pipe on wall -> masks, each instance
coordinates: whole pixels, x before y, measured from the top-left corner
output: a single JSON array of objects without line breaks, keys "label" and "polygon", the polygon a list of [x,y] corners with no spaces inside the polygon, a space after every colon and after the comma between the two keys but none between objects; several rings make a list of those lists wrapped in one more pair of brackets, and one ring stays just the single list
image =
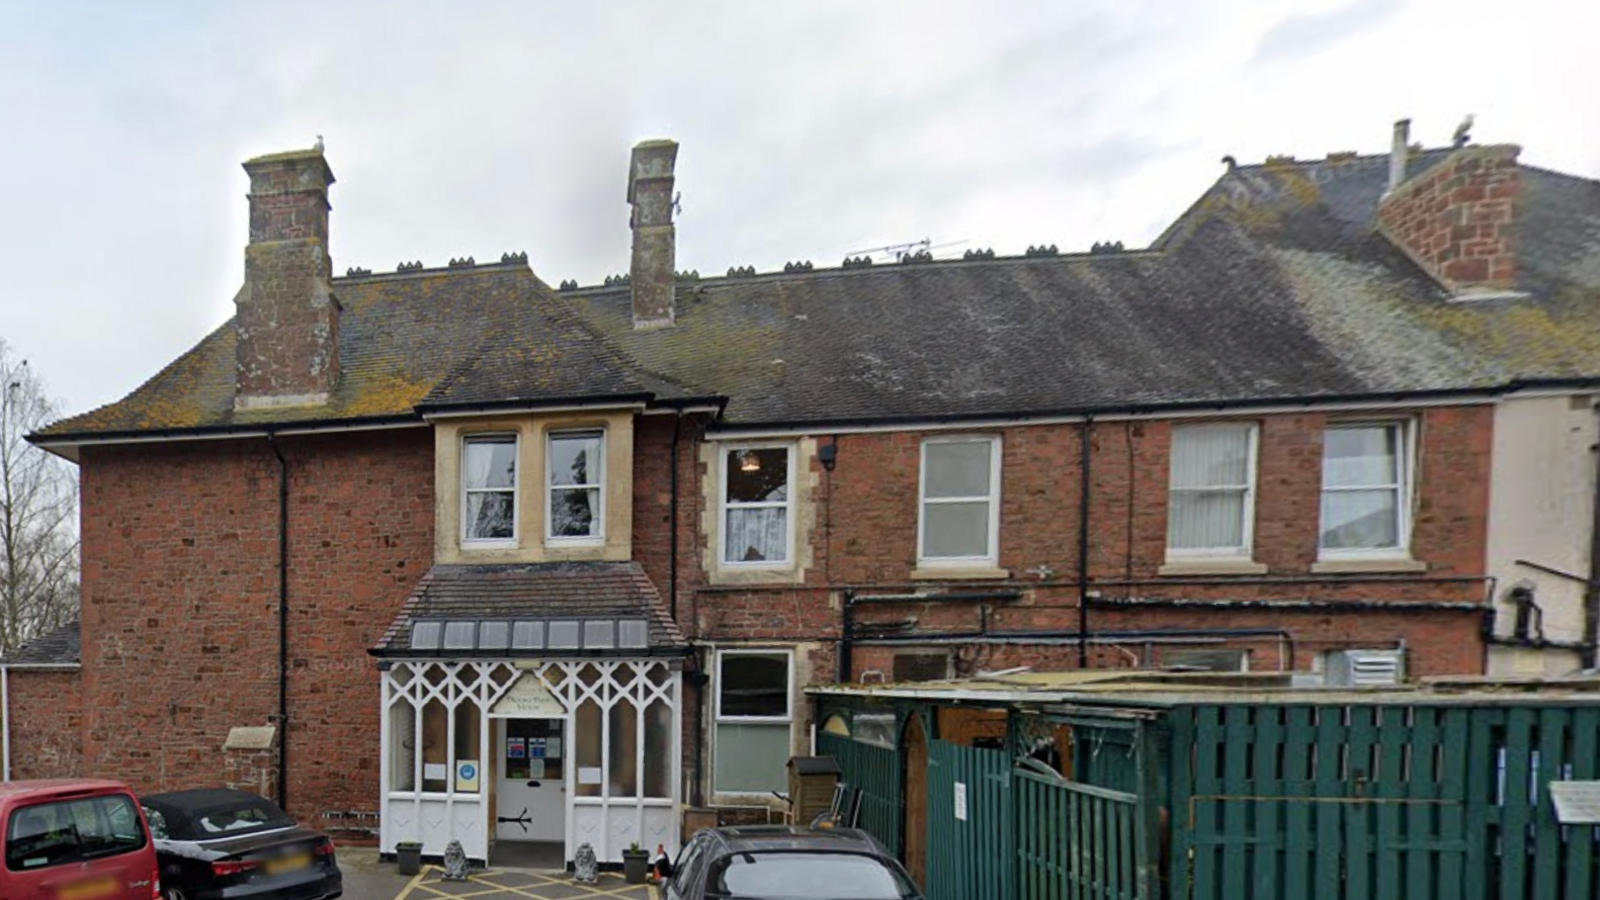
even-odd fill
[{"label": "pipe on wall", "polygon": [[[1597,648],[1600,644],[1600,442],[1596,443],[1593,451],[1595,458],[1595,483],[1592,490],[1593,506],[1591,521],[1590,563],[1585,594],[1583,644],[1581,651],[1581,666],[1586,669],[1594,669],[1597,663]],[[1600,404],[1596,404],[1597,424],[1600,424]]]},{"label": "pipe on wall", "polygon": [[288,750],[289,737],[288,718],[288,525],[289,476],[288,464],[273,432],[269,431],[267,435],[268,444],[279,463],[278,572],[278,738],[277,751],[278,772],[276,801],[279,807],[287,812]]},{"label": "pipe on wall", "polygon": [[1077,589],[1079,608],[1078,647],[1078,665],[1080,669],[1088,668],[1090,623],[1088,597],[1090,584],[1089,551],[1090,504],[1093,416],[1086,416],[1080,427],[1081,458],[1080,463],[1080,495],[1079,499]]},{"label": "pipe on wall", "polygon": [[3,754],[3,781],[7,782],[11,781],[12,760],[11,755],[11,718],[9,700],[9,667],[0,663],[0,754]]}]

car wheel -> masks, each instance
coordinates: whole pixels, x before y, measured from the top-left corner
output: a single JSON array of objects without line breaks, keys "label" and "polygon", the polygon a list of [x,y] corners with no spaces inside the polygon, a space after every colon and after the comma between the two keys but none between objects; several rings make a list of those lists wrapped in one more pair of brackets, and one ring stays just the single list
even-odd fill
[{"label": "car wheel", "polygon": [[188,900],[186,893],[181,888],[175,887],[164,887],[163,892],[164,900]]}]

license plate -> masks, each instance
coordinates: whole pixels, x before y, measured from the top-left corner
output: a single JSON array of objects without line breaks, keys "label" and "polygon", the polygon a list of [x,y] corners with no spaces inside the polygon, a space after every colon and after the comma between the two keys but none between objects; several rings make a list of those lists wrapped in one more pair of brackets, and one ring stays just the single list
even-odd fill
[{"label": "license plate", "polygon": [[264,868],[267,874],[272,875],[301,870],[310,867],[312,859],[311,854],[307,853],[298,853],[265,862]]},{"label": "license plate", "polygon": [[120,886],[116,879],[109,877],[104,877],[62,886],[56,892],[57,900],[96,900],[113,895],[119,891]]}]

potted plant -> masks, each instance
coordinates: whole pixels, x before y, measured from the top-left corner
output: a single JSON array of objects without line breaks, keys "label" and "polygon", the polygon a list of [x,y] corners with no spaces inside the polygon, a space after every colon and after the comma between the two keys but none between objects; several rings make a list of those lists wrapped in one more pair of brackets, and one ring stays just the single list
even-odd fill
[{"label": "potted plant", "polygon": [[396,856],[398,867],[398,873],[402,875],[413,876],[420,872],[422,844],[416,841],[401,841],[396,844]]},{"label": "potted plant", "polygon": [[627,849],[622,852],[625,878],[628,884],[645,884],[648,865],[648,855],[637,842],[632,842]]}]

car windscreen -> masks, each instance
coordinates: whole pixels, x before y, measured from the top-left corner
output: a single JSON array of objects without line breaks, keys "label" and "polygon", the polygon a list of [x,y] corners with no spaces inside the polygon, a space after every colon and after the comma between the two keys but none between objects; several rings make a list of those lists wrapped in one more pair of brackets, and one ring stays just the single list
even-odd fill
[{"label": "car windscreen", "polygon": [[720,862],[706,896],[734,898],[761,898],[765,900],[897,900],[917,896],[914,888],[893,868],[881,860],[863,854],[832,852],[736,851]]},{"label": "car windscreen", "polygon": [[209,797],[204,803],[186,804],[148,802],[152,830],[159,839],[185,841],[203,841],[290,826],[294,822],[271,802],[243,793],[236,796],[223,798]]},{"label": "car windscreen", "polygon": [[85,861],[135,850],[145,846],[146,838],[144,826],[133,800],[124,794],[43,802],[21,807],[12,811],[6,824],[5,865],[11,871],[26,871]]}]

